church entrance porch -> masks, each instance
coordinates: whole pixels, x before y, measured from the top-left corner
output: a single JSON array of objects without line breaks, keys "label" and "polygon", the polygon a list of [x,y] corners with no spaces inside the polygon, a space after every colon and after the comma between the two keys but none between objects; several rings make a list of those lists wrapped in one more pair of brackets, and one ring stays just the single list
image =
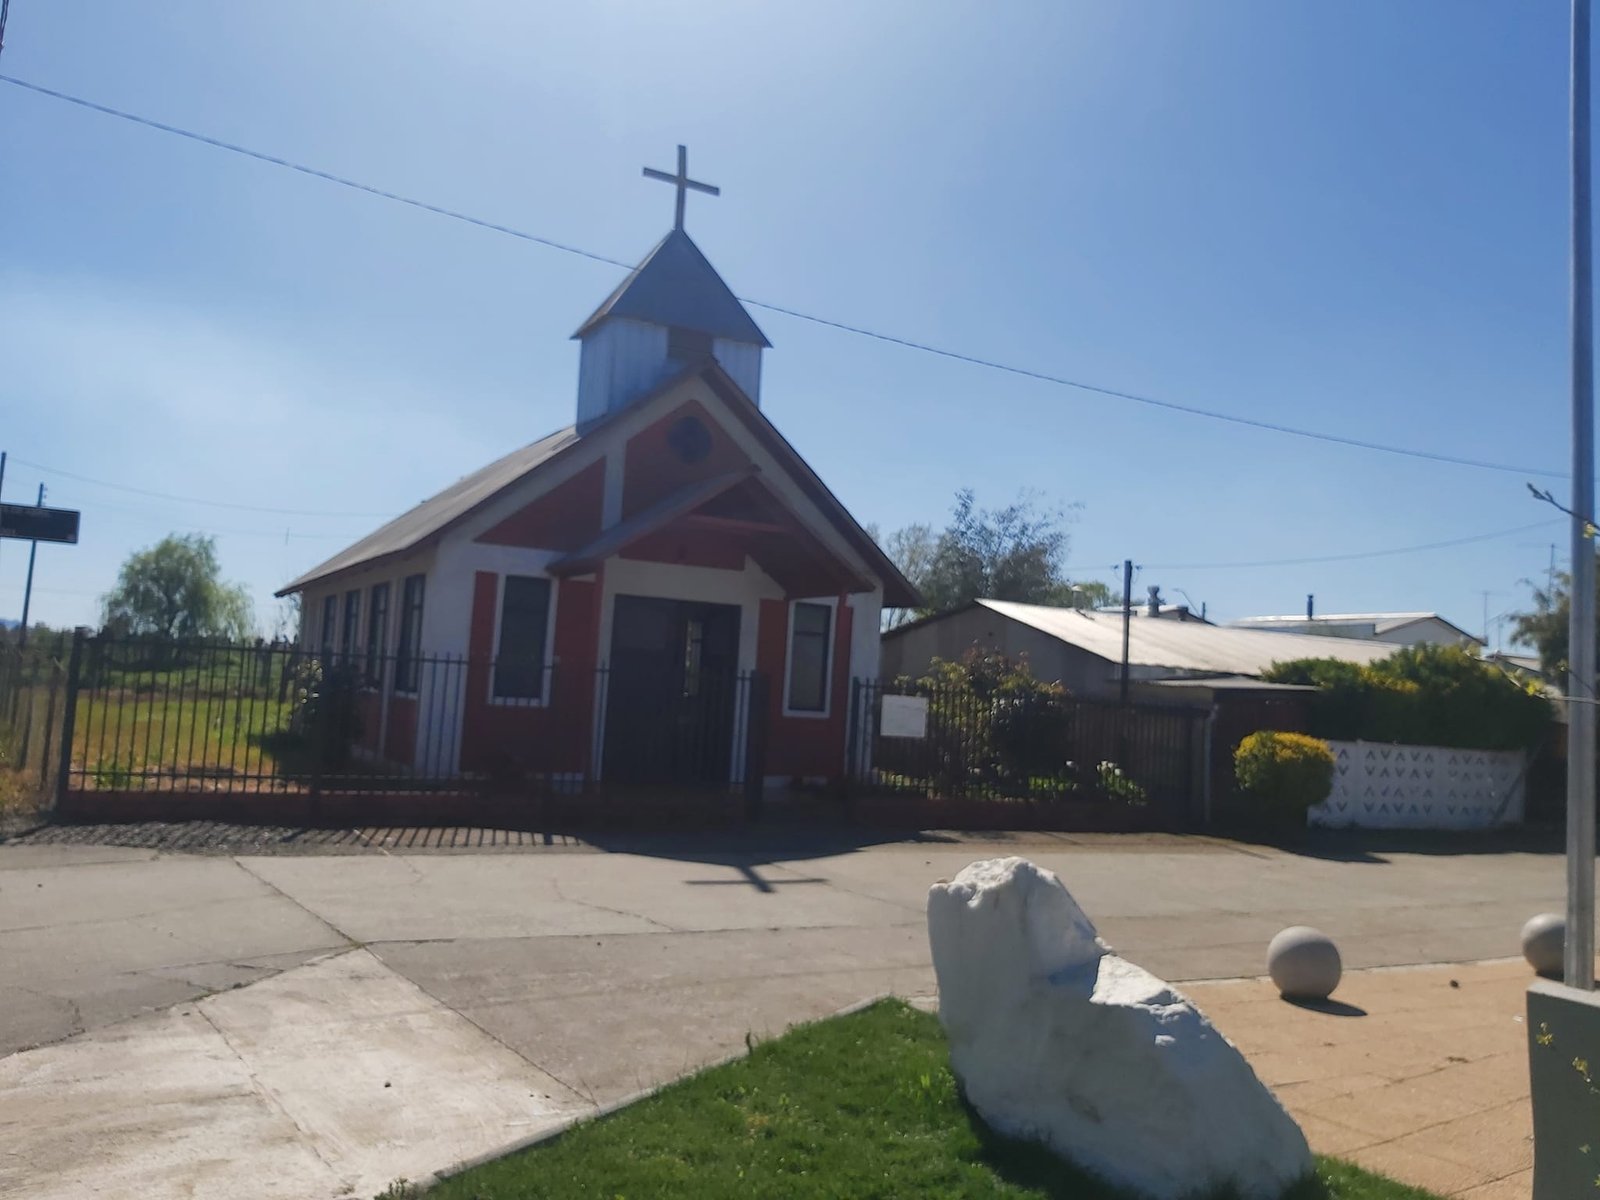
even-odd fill
[{"label": "church entrance porch", "polygon": [[743,781],[750,767],[751,715],[761,718],[763,705],[751,701],[762,693],[759,676],[738,670],[741,610],[737,605],[618,594],[614,603],[609,665],[604,671],[602,779],[617,784],[724,785]]}]

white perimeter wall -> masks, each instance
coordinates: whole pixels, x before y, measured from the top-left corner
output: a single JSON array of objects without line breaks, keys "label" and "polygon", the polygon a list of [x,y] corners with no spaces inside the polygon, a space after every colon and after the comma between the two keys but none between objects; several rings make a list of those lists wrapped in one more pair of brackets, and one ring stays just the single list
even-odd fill
[{"label": "white perimeter wall", "polygon": [[1522,822],[1525,796],[1524,755],[1520,752],[1500,752],[1362,742],[1331,742],[1335,763],[1334,785],[1327,801],[1310,809],[1307,822],[1312,826],[1393,829],[1482,829]]}]

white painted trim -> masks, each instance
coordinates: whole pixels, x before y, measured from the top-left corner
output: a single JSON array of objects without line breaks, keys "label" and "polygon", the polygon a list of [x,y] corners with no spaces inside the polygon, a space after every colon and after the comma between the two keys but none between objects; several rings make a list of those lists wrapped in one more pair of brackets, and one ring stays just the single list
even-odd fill
[{"label": "white painted trim", "polygon": [[[782,697],[782,714],[785,718],[826,719],[830,717],[833,688],[833,673],[839,629],[837,596],[836,597],[796,598],[788,603],[785,636],[783,692]],[[829,627],[825,643],[825,659],[823,673],[824,706],[821,710],[791,709],[790,704],[790,687],[793,653],[794,616],[796,606],[802,604],[822,606],[830,609]]]},{"label": "white painted trim", "polygon": [[[492,707],[523,709],[538,709],[550,706],[556,659],[553,655],[559,587],[559,581],[543,573],[508,572],[496,574],[496,587],[493,636],[491,643],[491,654],[487,672],[486,701]],[[496,696],[494,675],[500,652],[505,581],[513,574],[521,578],[542,579],[548,584],[547,619],[544,642],[544,663],[540,687],[540,695],[536,698]]]}]

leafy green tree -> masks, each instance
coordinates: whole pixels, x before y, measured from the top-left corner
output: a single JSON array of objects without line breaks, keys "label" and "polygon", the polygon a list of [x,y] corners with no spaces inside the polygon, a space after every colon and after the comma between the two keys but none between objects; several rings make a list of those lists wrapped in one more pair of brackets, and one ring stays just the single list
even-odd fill
[{"label": "leafy green tree", "polygon": [[198,534],[183,535],[171,534],[152,547],[133,553],[121,567],[116,585],[103,601],[103,624],[108,631],[128,635],[167,638],[245,638],[253,632],[253,610],[248,592],[242,585],[223,583],[213,538]]},{"label": "leafy green tree", "polygon": [[1530,611],[1513,615],[1513,642],[1534,649],[1539,656],[1543,672],[1564,686],[1569,667],[1570,573],[1555,573],[1547,589],[1531,585],[1533,607]]},{"label": "leafy green tree", "polygon": [[[1064,510],[1043,507],[1028,493],[1000,509],[980,509],[970,488],[958,492],[950,524],[937,535],[928,524],[913,524],[896,531],[881,541],[886,553],[924,596],[927,612],[949,611],[980,598],[1062,606],[1110,603],[1111,590],[1102,583],[1075,585],[1066,577],[1063,566],[1069,542],[1064,526],[1068,516]],[[888,623],[892,626],[916,614],[892,614]]]}]

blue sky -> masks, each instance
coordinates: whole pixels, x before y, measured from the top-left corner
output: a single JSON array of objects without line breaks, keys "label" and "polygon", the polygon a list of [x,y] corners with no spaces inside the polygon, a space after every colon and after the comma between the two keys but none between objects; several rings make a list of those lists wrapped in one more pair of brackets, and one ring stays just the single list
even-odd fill
[{"label": "blue sky", "polygon": [[[639,178],[687,142],[692,174],[722,186],[722,198],[690,196],[688,228],[738,294],[1018,366],[1233,414],[1448,454],[1561,470],[1566,462],[1566,0],[1291,0],[624,4],[136,3],[15,0],[0,72],[633,262],[670,226],[671,190]],[[3,495],[83,509],[82,544],[41,547],[33,613],[52,622],[90,621],[122,558],[171,531],[215,531],[227,576],[248,583],[269,626],[275,586],[463,473],[572,419],[577,353],[568,335],[618,280],[616,269],[358,193],[0,84],[0,446],[12,452]],[[1225,617],[1297,610],[1438,609],[1467,627],[1521,603],[1566,531],[1527,496],[1523,476],[1396,457],[1181,415],[934,357],[756,309],[769,338],[763,408],[858,516],[884,528],[945,518],[958,486],[997,506],[1025,487],[1073,510],[1071,571],[1109,582],[1125,556],[1142,565],[1138,580]],[[1340,563],[1240,568],[1215,564],[1353,554],[1521,528],[1538,527],[1444,550]],[[0,545],[0,615],[19,615],[26,549]],[[167,501],[82,482],[24,464],[245,508]]]}]

